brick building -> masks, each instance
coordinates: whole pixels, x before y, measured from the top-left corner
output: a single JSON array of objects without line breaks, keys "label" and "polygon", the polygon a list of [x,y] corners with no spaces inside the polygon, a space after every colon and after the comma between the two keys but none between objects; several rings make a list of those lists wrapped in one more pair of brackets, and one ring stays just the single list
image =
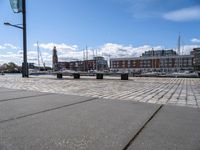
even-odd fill
[{"label": "brick building", "polygon": [[196,70],[200,71],[200,48],[194,48],[192,53],[194,56],[194,64],[195,70]]},{"label": "brick building", "polygon": [[108,65],[106,59],[105,61],[104,57],[99,56],[97,57],[92,58],[94,59],[89,60],[79,61],[63,62],[58,62],[57,65],[58,63],[58,68],[59,70],[66,69],[77,71],[86,71],[95,70],[102,71],[108,69]]},{"label": "brick building", "polygon": [[194,56],[192,55],[178,55],[175,51],[171,50],[160,50],[156,51],[152,50],[153,51],[147,51],[143,53],[141,57],[125,58],[114,58],[110,60],[111,68],[112,70],[127,71],[133,72],[148,71],[162,71],[167,72],[183,70],[193,70],[194,65],[193,64],[193,60]]}]

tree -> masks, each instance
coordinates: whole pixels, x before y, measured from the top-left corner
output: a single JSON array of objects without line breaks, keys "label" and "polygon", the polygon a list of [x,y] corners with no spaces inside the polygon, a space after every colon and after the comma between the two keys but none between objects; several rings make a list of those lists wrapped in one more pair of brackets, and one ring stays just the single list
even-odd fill
[{"label": "tree", "polygon": [[15,63],[11,62],[7,63],[9,64],[4,63],[4,64],[0,66],[0,71],[2,71],[10,73],[16,73],[21,71],[19,70],[21,70],[19,66],[18,67]]}]

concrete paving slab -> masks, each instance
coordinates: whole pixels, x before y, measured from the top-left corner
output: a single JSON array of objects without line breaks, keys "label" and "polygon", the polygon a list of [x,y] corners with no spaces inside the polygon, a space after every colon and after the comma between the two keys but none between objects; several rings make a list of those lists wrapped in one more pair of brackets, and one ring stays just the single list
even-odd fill
[{"label": "concrete paving slab", "polygon": [[182,150],[199,150],[200,148],[200,110],[196,108],[177,107],[175,106],[164,106],[147,125],[133,142],[131,146],[130,146],[128,150]]},{"label": "concrete paving slab", "polygon": [[132,138],[134,135],[152,115],[159,107],[159,105],[132,102],[130,101],[106,100],[101,99],[83,103],[76,105],[72,105],[65,108],[54,110],[39,114],[23,118],[8,122],[0,123],[0,149],[3,150],[64,150],[73,150],[77,149],[86,150],[99,150],[97,149],[106,150],[122,150],[125,146]]},{"label": "concrete paving slab", "polygon": [[29,115],[42,112],[47,111],[54,109],[57,109],[61,107],[66,107],[64,106],[69,105],[79,103],[81,102],[91,100],[96,98],[91,98],[78,96],[74,96],[59,94],[52,94],[50,95],[45,95],[37,97],[32,97],[20,99],[9,101],[5,101],[0,103],[0,123],[6,121]]},{"label": "concrete paving slab", "polygon": [[9,92],[14,91],[18,91],[20,90],[6,88],[0,87],[0,93]]},{"label": "concrete paving slab", "polygon": [[8,91],[0,92],[0,102],[10,100],[23,98],[30,97],[45,95],[47,95],[51,93],[46,93],[42,92],[44,93],[33,91],[17,90],[15,91]]}]

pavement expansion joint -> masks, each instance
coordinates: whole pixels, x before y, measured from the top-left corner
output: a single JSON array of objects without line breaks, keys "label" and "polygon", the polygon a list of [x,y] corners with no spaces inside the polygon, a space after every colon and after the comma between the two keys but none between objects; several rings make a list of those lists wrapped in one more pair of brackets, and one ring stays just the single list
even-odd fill
[{"label": "pavement expansion joint", "polygon": [[15,89],[17,90],[5,91],[0,91],[0,93],[8,93],[13,92],[14,93],[15,92],[24,91],[26,90],[21,90]]},{"label": "pavement expansion joint", "polygon": [[27,98],[30,98],[43,96],[52,95],[56,93],[46,93],[44,94],[40,94],[31,96],[27,96],[15,98],[11,98],[2,100],[0,100],[0,104],[2,102],[9,101],[13,101]]},{"label": "pavement expansion joint", "polygon": [[144,124],[137,132],[134,136],[123,149],[123,150],[127,150],[131,144],[132,145],[134,142],[134,141],[144,129],[148,124],[156,115],[163,107],[165,105],[160,105],[158,108],[150,117]]},{"label": "pavement expansion joint", "polygon": [[0,123],[3,123],[16,120],[31,116],[32,116],[43,113],[51,111],[60,109],[65,108],[71,106],[78,105],[76,104],[81,104],[87,102],[93,101],[94,100],[98,100],[98,98],[93,98],[89,99],[79,102],[74,103],[61,106],[52,108],[37,112],[21,116],[14,118],[7,119],[5,120],[1,120]]}]

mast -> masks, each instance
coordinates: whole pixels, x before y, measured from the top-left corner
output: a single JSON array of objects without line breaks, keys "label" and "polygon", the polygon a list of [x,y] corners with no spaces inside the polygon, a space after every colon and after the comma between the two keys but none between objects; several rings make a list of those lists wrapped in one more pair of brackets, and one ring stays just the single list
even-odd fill
[{"label": "mast", "polygon": [[45,70],[46,70],[45,66],[45,62],[43,61],[42,52],[39,50],[41,58],[41,61],[43,65],[44,69]]},{"label": "mast", "polygon": [[86,44],[86,60],[88,60],[88,49]]},{"label": "mast", "polygon": [[38,60],[38,66],[40,71],[40,59],[41,57],[41,62],[43,66],[43,67],[45,71],[45,64],[43,60],[42,54],[40,50],[38,40],[37,42],[37,46]]},{"label": "mast", "polygon": [[94,72],[94,68],[95,62],[94,63],[95,57],[94,50],[93,48],[93,52],[92,65],[93,70]]},{"label": "mast", "polygon": [[85,52],[83,48],[83,62],[85,59]]},{"label": "mast", "polygon": [[94,52],[94,48],[93,50],[93,60],[95,56]]},{"label": "mast", "polygon": [[111,57],[110,52],[108,56],[109,60],[108,62],[109,64],[109,68],[111,68],[111,64],[110,57]]},{"label": "mast", "polygon": [[88,49],[86,44],[86,71],[88,71]]},{"label": "mast", "polygon": [[40,60],[39,56],[40,58],[39,45],[37,40],[37,52],[38,56],[37,54],[38,58],[38,65],[40,71]]},{"label": "mast", "polygon": [[181,51],[180,53],[181,46],[180,48],[181,42],[180,44],[181,40],[181,37],[179,32],[178,41],[178,67],[180,72],[181,61],[180,63],[180,59]]}]

